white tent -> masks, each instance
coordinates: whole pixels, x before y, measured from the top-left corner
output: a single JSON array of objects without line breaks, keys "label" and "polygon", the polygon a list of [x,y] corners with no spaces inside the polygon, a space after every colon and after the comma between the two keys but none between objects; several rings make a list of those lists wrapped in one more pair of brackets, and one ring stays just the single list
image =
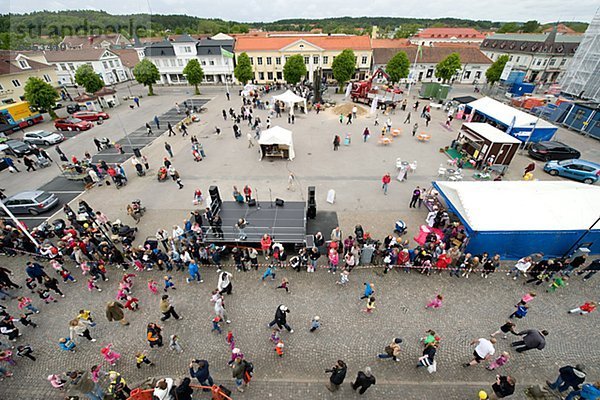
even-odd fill
[{"label": "white tent", "polygon": [[261,159],[265,156],[263,146],[278,145],[279,148],[284,149],[288,151],[288,159],[292,161],[295,157],[292,135],[292,132],[279,126],[275,126],[271,128],[263,131],[262,131],[258,142],[260,147],[261,153]]},{"label": "white tent", "polygon": [[249,83],[247,83],[244,87],[242,91],[242,96],[247,97],[257,90],[257,86],[253,84]]},{"label": "white tent", "polygon": [[277,101],[281,101],[290,107],[294,107],[292,106],[299,103],[303,104],[305,113],[306,113],[307,107],[306,99],[293,93],[291,90],[288,90],[281,95],[273,96],[273,99]]},{"label": "white tent", "polygon": [[536,116],[522,111],[488,97],[484,97],[466,104],[476,110],[491,117],[508,126],[519,127],[526,127],[530,130],[532,125],[537,124],[537,128],[555,128],[555,126],[544,120],[540,119]]}]

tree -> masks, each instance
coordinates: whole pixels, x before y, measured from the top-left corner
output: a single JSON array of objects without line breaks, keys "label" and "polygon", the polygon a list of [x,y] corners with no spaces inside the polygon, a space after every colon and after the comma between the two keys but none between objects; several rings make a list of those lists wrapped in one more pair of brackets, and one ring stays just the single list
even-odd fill
[{"label": "tree", "polygon": [[287,83],[294,85],[301,81],[306,75],[307,71],[304,61],[304,57],[301,55],[294,55],[287,58],[286,62],[283,69],[284,78]]},{"label": "tree", "polygon": [[421,26],[417,24],[412,24],[406,23],[408,24],[402,24],[396,31],[394,35],[394,39],[407,38],[413,36],[418,30]]},{"label": "tree", "polygon": [[332,67],[333,75],[338,83],[340,88],[343,88],[343,85],[352,78],[355,72],[356,60],[354,52],[350,49],[345,49],[333,60]]},{"label": "tree", "polygon": [[525,22],[521,29],[523,33],[533,33],[537,32],[540,26],[539,22],[536,20],[531,20],[526,22]]},{"label": "tree", "polygon": [[183,74],[185,75],[187,80],[189,84],[194,85],[195,89],[195,94],[199,96],[200,92],[198,86],[203,80],[204,74],[202,67],[197,59],[191,59],[183,70]]},{"label": "tree", "polygon": [[243,51],[237,59],[236,65],[234,69],[234,75],[238,81],[244,84],[250,80],[254,78],[254,73],[252,67],[249,56]]},{"label": "tree", "polygon": [[144,59],[137,64],[136,64],[132,72],[137,82],[138,82],[148,87],[148,96],[154,96],[153,86],[160,78],[160,74],[158,69],[149,59]]},{"label": "tree", "polygon": [[519,26],[514,22],[510,22],[502,25],[500,29],[496,32],[501,33],[505,33],[516,32],[519,30]]},{"label": "tree", "polygon": [[404,51],[400,51],[394,55],[387,64],[385,69],[387,74],[389,75],[392,83],[396,83],[400,81],[400,79],[408,77],[410,63],[408,57]]},{"label": "tree", "polygon": [[57,116],[53,109],[55,106],[56,102],[59,98],[57,91],[49,84],[41,79],[36,77],[30,77],[27,81],[24,90],[24,98],[29,102],[32,107],[39,109],[47,110],[52,119],[56,119]]},{"label": "tree", "polygon": [[509,59],[509,55],[502,55],[489,67],[485,74],[488,84],[492,85],[500,80],[500,77],[505,66]]},{"label": "tree", "polygon": [[101,89],[105,86],[104,81],[100,77],[93,69],[93,67],[87,64],[83,64],[76,69],[75,76],[75,81],[78,85],[83,86],[86,92],[91,94]]},{"label": "tree", "polygon": [[447,57],[443,60],[438,63],[436,67],[435,73],[436,77],[441,78],[444,84],[452,79],[452,78],[461,67],[460,57],[458,53],[452,53]]}]

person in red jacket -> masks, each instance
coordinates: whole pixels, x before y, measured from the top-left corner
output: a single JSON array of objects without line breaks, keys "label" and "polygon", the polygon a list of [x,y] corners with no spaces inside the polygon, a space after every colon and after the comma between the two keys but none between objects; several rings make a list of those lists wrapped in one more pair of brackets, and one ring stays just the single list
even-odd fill
[{"label": "person in red jacket", "polygon": [[243,189],[243,194],[244,192],[246,202],[249,202],[251,199],[252,192],[251,188],[247,185],[245,185]]},{"label": "person in red jacket", "polygon": [[594,302],[587,302],[582,305],[574,309],[568,311],[568,313],[578,313],[582,315],[588,314],[592,312],[597,308],[597,304]]},{"label": "person in red jacket", "polygon": [[269,258],[269,254],[272,243],[272,239],[271,238],[268,234],[264,234],[262,238],[261,239],[261,248],[263,255],[267,261]]},{"label": "person in red jacket", "polygon": [[384,192],[385,195],[387,195],[388,186],[391,181],[391,178],[390,173],[387,173],[383,176],[382,181],[382,188]]}]

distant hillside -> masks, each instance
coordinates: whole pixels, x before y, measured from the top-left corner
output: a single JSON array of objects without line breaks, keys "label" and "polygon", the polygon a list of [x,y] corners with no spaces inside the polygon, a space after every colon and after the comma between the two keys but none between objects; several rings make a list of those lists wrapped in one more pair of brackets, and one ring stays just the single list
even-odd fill
[{"label": "distant hillside", "polygon": [[[535,20],[525,23],[507,22],[479,21],[451,18],[426,19],[419,18],[371,17],[342,17],[322,19],[289,19],[266,23],[260,22],[250,23],[201,18],[184,15],[151,15],[146,14],[112,15],[102,11],[80,10],[55,12],[42,11],[25,14],[12,14],[0,15],[0,48],[13,48],[26,47],[33,43],[59,43],[61,36],[75,34],[84,36],[117,31],[129,37],[136,33],[140,37],[161,35],[165,33],[215,34],[219,32],[230,33],[243,33],[252,28],[274,31],[294,30],[299,31],[309,31],[313,29],[321,29],[326,33],[368,33],[373,25],[377,25],[383,34],[394,34],[398,37],[407,37],[420,28],[431,27],[470,27],[484,31],[504,29],[506,31],[518,30],[524,26],[531,30],[540,30],[548,25],[540,26]],[[588,24],[580,22],[562,22],[578,32],[584,32]]]}]

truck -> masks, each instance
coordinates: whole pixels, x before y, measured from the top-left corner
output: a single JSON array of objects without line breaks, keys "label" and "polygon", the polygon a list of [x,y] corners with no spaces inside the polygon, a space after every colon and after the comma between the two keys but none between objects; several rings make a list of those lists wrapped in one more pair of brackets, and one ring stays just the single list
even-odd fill
[{"label": "truck", "polygon": [[381,82],[389,80],[389,76],[382,68],[378,68],[375,72],[368,80],[352,82],[352,88],[350,94],[353,102],[358,103],[371,104],[376,97],[379,103],[384,103],[397,102],[402,100],[402,90],[393,86],[391,87],[383,84],[380,86],[374,86],[372,81],[376,80]]},{"label": "truck", "polygon": [[13,126],[12,130],[15,131],[19,129],[34,125],[43,121],[43,117],[41,113],[37,111],[33,111],[28,101],[22,101],[15,103],[0,106],[0,124],[12,125]]}]

